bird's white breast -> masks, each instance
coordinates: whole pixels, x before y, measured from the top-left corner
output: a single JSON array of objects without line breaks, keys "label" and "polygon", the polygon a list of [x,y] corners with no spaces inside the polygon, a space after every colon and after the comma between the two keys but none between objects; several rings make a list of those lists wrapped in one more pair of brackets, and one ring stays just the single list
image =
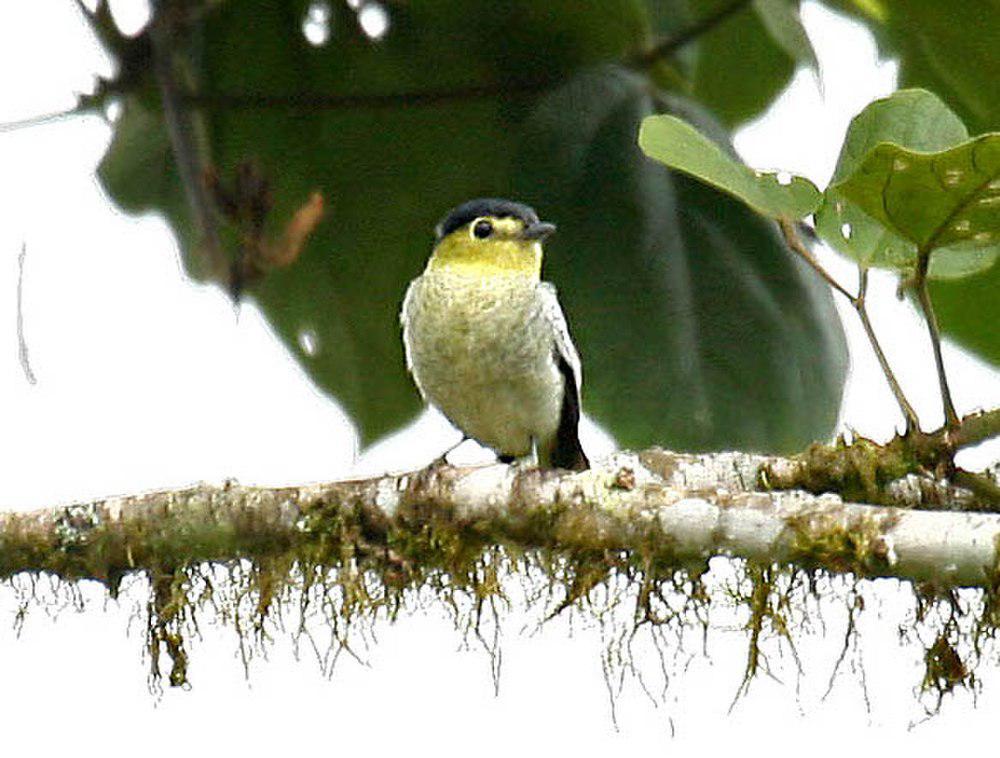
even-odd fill
[{"label": "bird's white breast", "polygon": [[541,443],[552,438],[558,426],[564,382],[555,364],[552,326],[546,315],[537,279],[526,276],[481,277],[463,273],[432,272],[415,279],[408,290],[403,312],[404,339],[408,363],[421,393],[466,434],[504,454],[522,456],[531,452],[533,438]]}]

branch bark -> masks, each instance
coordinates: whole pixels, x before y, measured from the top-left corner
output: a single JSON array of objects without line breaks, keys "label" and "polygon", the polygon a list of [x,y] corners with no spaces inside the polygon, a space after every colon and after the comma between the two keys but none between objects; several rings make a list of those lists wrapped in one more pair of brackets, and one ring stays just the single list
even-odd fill
[{"label": "branch bark", "polygon": [[[655,449],[636,454],[619,452],[590,471],[575,474],[497,465],[472,468],[438,467],[412,473],[289,488],[268,489],[229,484],[219,487],[206,485],[29,512],[0,514],[0,576],[45,571],[67,579],[94,578],[114,589],[124,574],[143,571],[154,576],[196,563],[309,555],[317,564],[379,553],[389,565],[420,559],[401,548],[433,524],[439,535],[446,528],[460,546],[506,545],[519,549],[551,549],[576,555],[618,551],[650,556],[681,569],[701,565],[714,555],[736,556],[767,564],[776,563],[865,576],[891,576],[943,586],[993,586],[996,576],[1000,514],[934,511],[843,502],[837,495],[758,490],[762,467],[773,473],[799,464],[793,460],[736,453],[685,455]],[[926,492],[917,486],[899,496],[917,507]]]}]

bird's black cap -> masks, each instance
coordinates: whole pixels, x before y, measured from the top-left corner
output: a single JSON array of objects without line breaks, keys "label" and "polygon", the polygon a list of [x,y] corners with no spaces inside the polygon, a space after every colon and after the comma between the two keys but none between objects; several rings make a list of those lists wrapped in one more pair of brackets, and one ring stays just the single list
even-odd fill
[{"label": "bird's black cap", "polygon": [[452,209],[438,224],[435,229],[437,240],[441,239],[457,229],[481,216],[490,216],[498,218],[511,217],[516,218],[524,222],[525,226],[537,225],[541,221],[534,209],[524,204],[508,200],[496,198],[478,198],[464,203]]}]

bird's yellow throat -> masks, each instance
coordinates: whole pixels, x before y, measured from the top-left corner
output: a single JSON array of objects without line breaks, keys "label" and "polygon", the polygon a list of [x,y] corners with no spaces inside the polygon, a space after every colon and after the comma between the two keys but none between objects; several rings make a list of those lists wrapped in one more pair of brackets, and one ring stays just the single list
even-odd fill
[{"label": "bird's yellow throat", "polygon": [[428,263],[427,272],[459,272],[473,276],[524,276],[540,280],[542,257],[542,245],[536,241],[516,239],[472,240],[463,229],[447,236],[438,243]]}]

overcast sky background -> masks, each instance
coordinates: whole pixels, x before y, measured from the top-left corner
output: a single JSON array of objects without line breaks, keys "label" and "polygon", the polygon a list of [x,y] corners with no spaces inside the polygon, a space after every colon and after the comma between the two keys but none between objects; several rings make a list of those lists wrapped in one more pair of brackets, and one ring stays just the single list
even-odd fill
[{"label": "overcast sky background", "polygon": [[[934,721],[906,730],[921,715],[912,693],[920,679],[919,646],[899,644],[895,626],[909,608],[893,582],[879,581],[870,592],[861,647],[873,712],[866,714],[856,676],[845,672],[825,703],[820,700],[843,634],[843,615],[830,606],[825,640],[820,624],[798,649],[808,674],[798,699],[790,660],[775,660],[784,684],[761,677],[729,716],[726,712],[740,682],[745,651],[742,633],[723,629],[710,635],[709,661],[694,654],[686,675],[674,679],[664,704],[655,707],[633,682],[619,696],[615,731],[601,668],[600,630],[560,620],[530,634],[532,617],[513,613],[506,624],[500,695],[495,697],[486,654],[466,649],[442,612],[431,610],[379,628],[379,644],[367,651],[367,667],[345,659],[328,681],[308,654],[298,659],[282,635],[245,681],[232,631],[208,626],[191,651],[193,690],[152,697],[146,686],[141,624],[127,622],[141,593],[109,604],[98,587],[85,588],[88,612],[64,611],[55,622],[42,610],[30,611],[19,640],[12,627],[16,599],[0,592],[0,710],[7,748],[53,753],[99,742],[111,756],[128,749],[155,756],[193,749],[259,754],[282,748],[365,748],[390,755],[430,741],[442,755],[651,750],[686,752],[738,748],[778,755],[841,755],[847,746],[928,756],[955,749],[955,737],[994,741],[1000,672],[989,669],[977,709],[968,695],[958,695]],[[343,411],[315,390],[250,302],[236,313],[219,290],[186,281],[173,237],[161,219],[127,217],[110,205],[93,176],[111,131],[100,117],[81,117],[0,134],[0,507],[22,509],[232,477],[246,483],[278,485],[417,466],[432,458],[454,434],[438,416],[428,414],[410,431],[357,458],[357,439]],[[825,186],[851,115],[894,88],[895,66],[878,60],[869,34],[809,3],[803,14],[823,67],[823,89],[811,74],[800,73],[769,115],[740,132],[736,146],[753,167],[795,171]],[[70,0],[0,3],[0,123],[72,107],[74,92],[91,90],[94,75],[111,69]],[[873,318],[905,388],[926,424],[940,423],[936,382],[925,332],[909,305],[895,301],[891,277],[874,275],[871,295]],[[883,440],[901,420],[851,311],[842,310],[854,360],[840,424]],[[959,412],[1000,405],[1000,374],[948,344],[945,355]],[[17,260],[23,242],[27,250],[24,277],[24,329],[37,384],[29,384],[19,364],[15,325]],[[1000,458],[1000,445],[968,452],[964,463],[980,466]],[[113,4],[135,29],[143,14],[125,1]],[[612,442],[592,428],[584,441],[598,454]],[[851,266],[826,256],[831,268],[850,282]],[[645,654],[639,662],[654,671],[658,662]]]}]

